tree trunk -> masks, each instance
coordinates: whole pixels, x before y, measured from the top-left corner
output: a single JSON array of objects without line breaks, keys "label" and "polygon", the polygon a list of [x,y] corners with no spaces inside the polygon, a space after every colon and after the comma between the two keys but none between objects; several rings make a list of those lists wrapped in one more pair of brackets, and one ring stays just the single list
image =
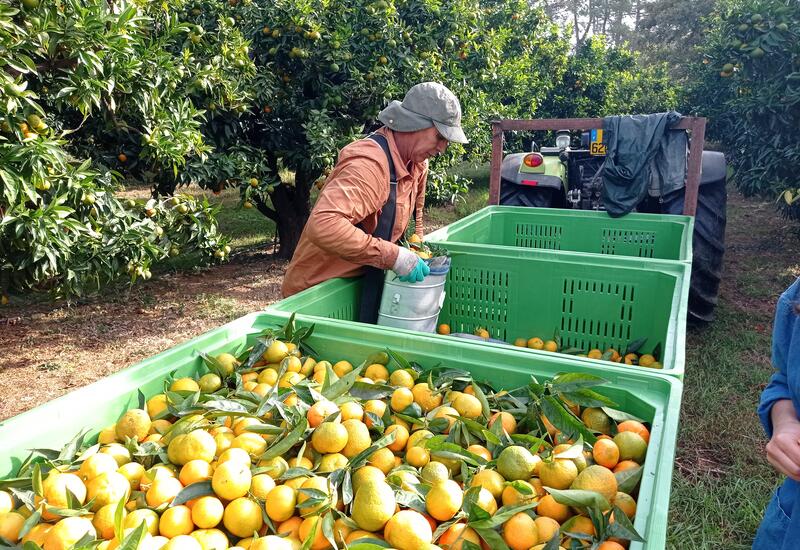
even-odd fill
[{"label": "tree trunk", "polygon": [[584,43],[592,31],[594,26],[595,14],[595,9],[593,0],[589,0],[588,7],[588,17],[584,31],[583,36],[577,41],[577,45],[579,46]]},{"label": "tree trunk", "polygon": [[277,224],[277,232],[279,244],[278,248],[275,252],[275,257],[283,259],[291,259],[298,244],[305,224],[308,218],[310,211],[300,212],[289,210],[282,213]]},{"label": "tree trunk", "polygon": [[612,45],[619,47],[623,41],[623,20],[625,9],[627,6],[627,2],[620,2],[617,6],[613,28],[612,37]]},{"label": "tree trunk", "polygon": [[573,23],[576,43],[576,47],[580,47],[581,43],[579,28],[578,10],[576,5],[573,9]]},{"label": "tree trunk", "polygon": [[310,188],[319,175],[317,172],[307,172],[299,169],[295,174],[295,181],[293,185],[287,184],[278,185],[272,195],[272,208],[264,204],[255,203],[260,212],[275,222],[278,242],[278,246],[274,256],[283,259],[291,259],[298,244],[304,227],[309,217],[311,208],[310,197]]}]

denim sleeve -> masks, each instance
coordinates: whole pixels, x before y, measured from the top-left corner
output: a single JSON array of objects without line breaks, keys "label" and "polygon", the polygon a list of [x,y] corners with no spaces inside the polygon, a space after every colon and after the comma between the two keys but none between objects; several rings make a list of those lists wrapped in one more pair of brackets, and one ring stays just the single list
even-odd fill
[{"label": "denim sleeve", "polygon": [[800,369],[800,359],[796,353],[800,347],[800,317],[793,311],[793,305],[800,301],[800,277],[783,294],[778,301],[773,331],[772,352],[772,364],[777,371],[772,376],[769,383],[762,394],[758,410],[758,414],[768,436],[771,437],[773,428],[771,418],[772,407],[777,401],[791,399],[797,400],[800,396],[794,395],[788,381],[789,369]]}]

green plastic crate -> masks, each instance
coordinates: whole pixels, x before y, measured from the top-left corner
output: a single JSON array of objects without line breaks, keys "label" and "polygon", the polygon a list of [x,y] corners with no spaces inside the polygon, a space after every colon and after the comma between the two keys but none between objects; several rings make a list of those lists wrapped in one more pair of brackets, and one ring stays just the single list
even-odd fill
[{"label": "green plastic crate", "polygon": [[499,206],[490,206],[425,236],[426,241],[460,243],[500,247],[553,250],[596,254],[684,261],[692,262],[692,247],[693,218],[689,216],[632,213],[619,218],[613,218],[604,212],[557,209]]},{"label": "green plastic crate", "polygon": [[[611,383],[608,387],[600,386],[598,390],[616,402],[621,409],[651,423],[651,437],[639,492],[635,527],[647,540],[646,544],[632,543],[631,550],[657,550],[665,547],[670,488],[676,443],[682,383],[673,377],[622,371],[603,371],[588,363],[555,355],[531,355],[514,349],[476,348],[461,341],[399,332],[393,333],[375,327],[297,316],[297,326],[317,325],[308,343],[329,359],[361,362],[368,354],[387,347],[426,367],[439,363],[469,371],[479,380],[495,384],[500,379],[508,389],[526,384],[531,374],[542,380],[561,372],[576,372],[600,375]],[[206,371],[197,351],[209,353],[244,349],[264,329],[282,325],[287,314],[258,313],[248,315],[101,380],[22,414],[0,423],[0,441],[4,442],[0,457],[0,477],[7,478],[33,448],[59,448],[81,429],[89,427],[94,438],[101,428],[115,422],[125,409],[137,406],[139,389],[149,398],[162,390],[164,381],[173,370],[182,376]]]},{"label": "green plastic crate", "polygon": [[[451,253],[452,263],[445,289],[446,297],[438,322],[449,324],[452,332],[473,333],[477,327],[485,327],[493,338],[511,343],[517,338],[541,337],[545,340],[552,338],[558,330],[563,348],[604,349],[612,347],[622,352],[636,339],[648,338],[638,353],[649,353],[659,346],[663,372],[683,378],[685,368],[685,329],[690,270],[690,265],[681,262],[580,256],[534,251],[511,250],[495,253],[469,245],[442,243]],[[269,309],[350,321],[357,321],[360,298],[360,281],[356,279],[333,279],[273,304]],[[610,366],[614,363],[585,358],[588,362]],[[503,346],[499,344],[472,341],[477,345]],[[535,355],[549,352],[526,350]],[[621,365],[626,370],[643,368]]]}]

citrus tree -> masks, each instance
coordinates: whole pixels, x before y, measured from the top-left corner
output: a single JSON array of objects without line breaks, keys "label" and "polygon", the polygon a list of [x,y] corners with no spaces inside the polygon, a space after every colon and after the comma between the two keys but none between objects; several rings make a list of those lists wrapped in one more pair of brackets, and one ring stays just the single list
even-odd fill
[{"label": "citrus tree", "polygon": [[[605,86],[592,106],[631,105],[618,98],[639,97],[637,105],[670,96],[637,73],[623,68],[631,59],[598,43],[571,59],[568,32],[560,30],[542,11],[523,0],[182,0],[166,3],[119,0],[25,0],[18,5],[0,4],[1,83],[0,112],[0,290],[18,292],[49,290],[56,295],[74,296],[99,288],[126,272],[134,280],[149,277],[152,264],[169,257],[198,250],[203,261],[223,261],[231,251],[227,240],[218,233],[213,206],[174,192],[192,183],[215,192],[229,186],[239,188],[242,208],[255,208],[276,223],[280,257],[291,257],[310,211],[314,186],[321,187],[341,147],[376,127],[376,115],[391,99],[400,99],[411,85],[428,80],[443,82],[461,99],[469,145],[452,147],[431,165],[429,201],[446,202],[467,188],[465,182],[445,175],[445,167],[463,159],[486,160],[491,147],[490,122],[495,117],[580,116],[585,109],[573,99],[584,91],[560,92],[570,75],[592,75],[592,64],[603,58]],[[122,184],[149,185],[153,199],[124,202],[115,197]]]},{"label": "citrus tree", "polygon": [[665,67],[656,63],[648,65],[641,64],[639,54],[624,47],[609,47],[602,36],[592,36],[583,41],[569,58],[567,68],[554,91],[548,96],[544,109],[549,116],[556,118],[583,117],[598,117],[622,114],[642,114],[666,111],[675,107],[677,102],[677,87],[670,78]]},{"label": "citrus tree", "polygon": [[[173,182],[174,186],[195,181],[215,191],[225,185],[240,185],[243,207],[254,207],[276,223],[280,247],[277,255],[288,258],[293,253],[310,210],[313,184],[321,185],[340,148],[374,127],[377,114],[390,99],[401,99],[410,85],[432,79],[447,84],[462,101],[464,124],[473,142],[466,149],[454,146],[432,171],[433,197],[444,200],[463,185],[441,177],[441,168],[465,155],[484,158],[490,149],[489,120],[494,116],[514,116],[533,113],[554,84],[551,76],[565,67],[568,44],[558,29],[539,11],[520,1],[485,2],[466,0],[438,3],[416,0],[277,0],[246,2],[232,1],[222,8],[233,17],[236,26],[249,40],[255,73],[250,83],[251,99],[246,109],[217,100],[204,131],[215,148],[204,160],[196,156]],[[197,21],[207,17],[204,10],[197,10]],[[187,5],[190,20],[194,9]],[[172,192],[165,185],[161,192]]]},{"label": "citrus tree", "polygon": [[724,3],[719,13],[710,20],[711,26],[706,42],[702,46],[703,59],[694,68],[694,77],[687,100],[693,109],[710,117],[709,137],[721,143],[728,153],[728,162],[734,167],[734,180],[743,194],[776,197],[787,215],[800,216],[800,183],[797,178],[797,169],[800,164],[800,147],[795,130],[800,126],[800,4],[787,0],[761,0],[753,2],[731,0]]},{"label": "citrus tree", "polygon": [[218,234],[212,206],[185,196],[146,201],[120,201],[114,196],[124,178],[151,182],[175,176],[190,157],[201,159],[211,151],[201,130],[209,98],[221,98],[234,108],[248,100],[245,89],[236,82],[254,73],[243,38],[224,17],[209,23],[207,28],[183,22],[169,6],[151,3],[108,2],[104,0],[71,0],[44,2],[25,0],[18,6],[0,3],[0,41],[2,45],[0,83],[0,180],[0,290],[4,293],[48,290],[59,296],[74,296],[100,287],[125,272],[133,279],[149,277],[151,264],[170,256],[198,250],[206,260],[221,260],[230,252],[226,239]]}]

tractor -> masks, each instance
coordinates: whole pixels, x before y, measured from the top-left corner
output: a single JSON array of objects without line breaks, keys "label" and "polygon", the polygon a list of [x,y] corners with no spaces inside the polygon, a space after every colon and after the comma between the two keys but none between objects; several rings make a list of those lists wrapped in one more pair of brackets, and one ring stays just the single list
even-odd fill
[{"label": "tractor", "polygon": [[[577,119],[565,120],[552,119],[535,121],[494,121],[494,146],[491,203],[500,205],[591,210],[606,210],[603,201],[603,171],[607,150],[603,142],[602,119]],[[726,163],[722,153],[701,150],[706,119],[684,117],[681,124],[668,131],[684,132],[691,129],[692,145],[689,150],[687,176],[684,186],[663,194],[652,183],[645,199],[635,206],[634,211],[648,213],[694,215],[693,256],[688,321],[696,326],[712,322],[718,295],[724,250],[724,237],[726,221]],[[498,171],[495,160],[502,154],[502,132],[510,130],[555,130],[555,145],[541,147],[533,141],[527,152],[515,152],[504,156]],[[560,128],[559,124],[567,125],[569,129]]]}]

